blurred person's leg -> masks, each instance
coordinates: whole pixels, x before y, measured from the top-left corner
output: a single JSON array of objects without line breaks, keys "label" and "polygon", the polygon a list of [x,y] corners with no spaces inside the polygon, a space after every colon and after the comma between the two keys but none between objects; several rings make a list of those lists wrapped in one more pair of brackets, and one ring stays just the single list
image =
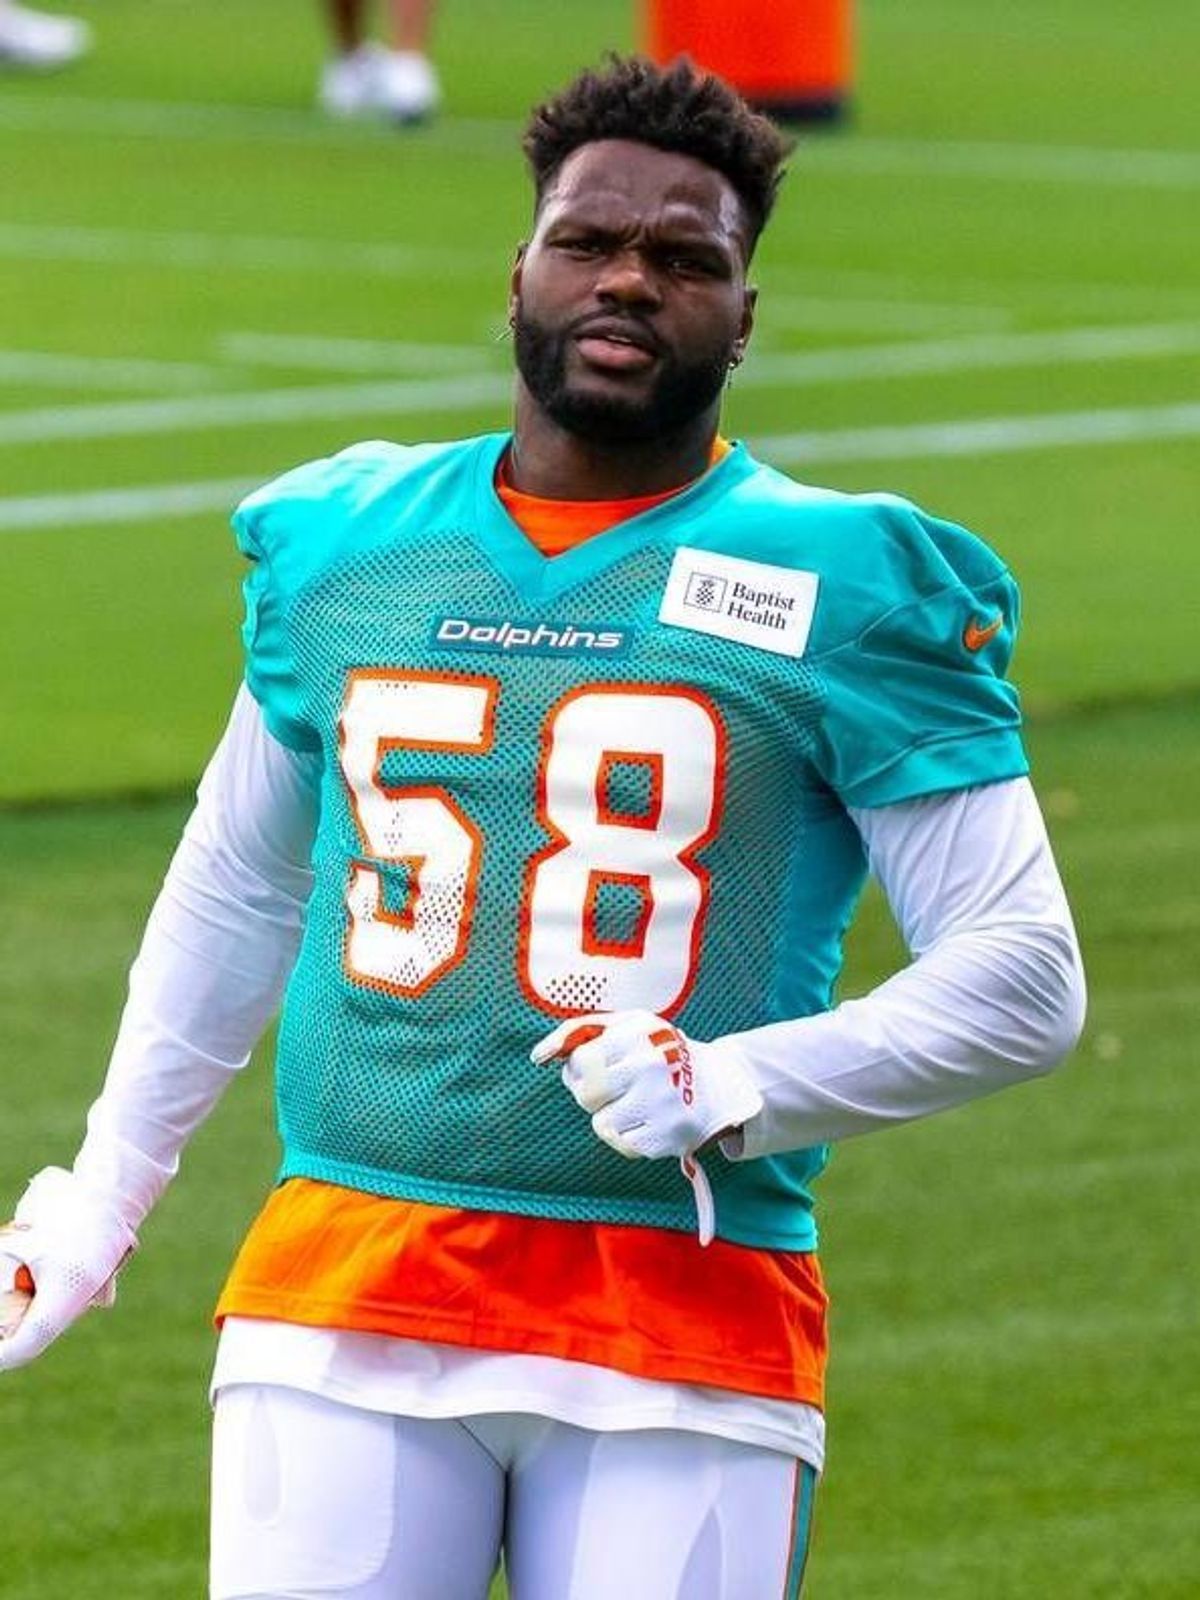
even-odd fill
[{"label": "blurred person's leg", "polygon": [[435,112],[440,99],[440,88],[429,49],[436,0],[388,0],[387,9],[391,48],[384,66],[381,108],[385,113],[401,121],[419,121]]},{"label": "blurred person's leg", "polygon": [[71,63],[87,52],[91,41],[91,31],[87,24],[74,18],[46,14],[21,7],[9,0],[0,0],[0,66],[32,70],[51,70]]},{"label": "blurred person's leg", "polygon": [[322,109],[333,116],[350,117],[375,114],[376,106],[376,88],[382,49],[366,38],[366,0],[323,0],[334,52],[322,70],[318,86],[318,100]]},{"label": "blurred person's leg", "polygon": [[365,0],[325,0],[331,35],[338,54],[349,55],[356,51],[366,40],[366,9]]},{"label": "blurred person's leg", "polygon": [[430,53],[429,46],[435,9],[435,0],[388,0],[389,41],[395,51],[406,53],[413,53],[427,57]]},{"label": "blurred person's leg", "polygon": [[336,116],[382,115],[402,123],[421,121],[436,109],[441,95],[428,49],[436,0],[387,0],[386,15],[389,48],[367,39],[365,0],[324,0],[335,54],[322,70],[318,93],[321,108]]}]

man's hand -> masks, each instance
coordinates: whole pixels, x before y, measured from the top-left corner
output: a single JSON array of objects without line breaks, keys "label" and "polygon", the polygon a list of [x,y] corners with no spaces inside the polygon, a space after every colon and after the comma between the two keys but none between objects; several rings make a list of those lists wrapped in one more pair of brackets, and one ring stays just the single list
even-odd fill
[{"label": "man's hand", "polygon": [[729,1133],[759,1112],[763,1099],[733,1050],[688,1039],[672,1025],[648,1011],[636,1010],[578,1017],[561,1024],[534,1047],[530,1058],[540,1066],[562,1057],[561,1079],[582,1109],[590,1114],[596,1135],[626,1158],[689,1157],[711,1140]]},{"label": "man's hand", "polygon": [[109,1306],[115,1297],[115,1274],[136,1245],[135,1235],[98,1197],[83,1188],[74,1175],[60,1168],[46,1168],[32,1180],[20,1202],[13,1221],[0,1229],[0,1255],[24,1267],[35,1288],[26,1312],[9,1335],[0,1339],[0,1370],[19,1367],[34,1359],[91,1305]]}]

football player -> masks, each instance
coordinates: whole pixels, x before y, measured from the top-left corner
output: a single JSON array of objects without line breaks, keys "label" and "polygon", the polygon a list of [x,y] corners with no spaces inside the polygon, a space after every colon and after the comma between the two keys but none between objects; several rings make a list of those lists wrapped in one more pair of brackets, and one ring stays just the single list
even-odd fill
[{"label": "football player", "polygon": [[[1017,625],[1017,590],[1001,560],[970,534],[891,495],[850,496],[789,481],[719,434],[722,389],[752,336],[751,256],[776,194],[786,144],[718,79],[629,57],[582,75],[533,113],[525,138],[537,205],[510,280],[517,385],[513,431],[445,444],[366,443],[292,471],[246,499],[234,518],[247,576],[246,680],[147,928],[114,1056],[74,1168],[36,1176],[0,1246],[29,1271],[36,1291],[0,1362],[28,1362],[110,1285],[194,1130],[283,1001],[276,1063],[283,1167],[224,1287],[215,1377],[212,1579],[214,1600],[322,1594],[352,1600],[482,1600],[501,1556],[514,1600],[761,1600],[799,1594],[822,1439],[827,1306],[816,1256],[812,1190],[831,1143],[945,1110],[1051,1068],[1082,1026],[1083,982],[1073,926],[1030,782],[1007,665]],[[842,938],[869,866],[884,887],[913,959],[867,997],[833,1005]]]}]

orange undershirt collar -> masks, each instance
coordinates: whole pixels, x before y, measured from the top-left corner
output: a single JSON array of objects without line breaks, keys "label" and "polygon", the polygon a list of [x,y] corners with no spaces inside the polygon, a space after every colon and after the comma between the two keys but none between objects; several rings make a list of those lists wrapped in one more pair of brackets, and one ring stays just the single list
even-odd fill
[{"label": "orange undershirt collar", "polygon": [[[543,556],[554,557],[591,537],[667,501],[690,487],[689,482],[656,494],[622,499],[579,501],[544,498],[519,491],[507,480],[507,452],[497,466],[495,484],[497,495],[515,523]],[[719,436],[714,439],[709,468],[721,461],[731,450],[730,442]]]}]

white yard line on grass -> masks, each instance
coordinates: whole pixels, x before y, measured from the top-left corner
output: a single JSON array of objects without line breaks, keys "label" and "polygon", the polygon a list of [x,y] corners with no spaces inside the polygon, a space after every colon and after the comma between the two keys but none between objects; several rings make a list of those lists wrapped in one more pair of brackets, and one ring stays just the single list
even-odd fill
[{"label": "white yard line on grass", "polygon": [[166,141],[241,140],[245,139],[337,143],[377,141],[387,131],[395,138],[395,130],[328,121],[314,109],[85,97],[43,92],[40,87],[36,94],[6,95],[0,103],[0,130],[73,133]]},{"label": "white yard line on grass", "polygon": [[783,304],[785,319],[791,306],[802,310],[808,298],[808,286],[836,304],[835,296],[856,293],[895,304],[899,312],[912,303],[919,311],[924,297],[948,291],[972,298],[946,303],[947,312],[1001,301],[1009,313],[1037,308],[1046,312],[1062,311],[1069,319],[1085,314],[1161,315],[1168,311],[1175,315],[1195,315],[1200,309],[1200,283],[1171,285],[1146,281],[1135,285],[1083,280],[1050,279],[1040,276],[1028,280],[1012,277],[993,279],[941,275],[912,268],[890,270],[806,266],[801,262],[767,262],[762,267],[760,317],[769,323],[776,303]]},{"label": "white yard line on grass", "polygon": [[1087,364],[1122,360],[1184,357],[1200,351],[1200,322],[1083,327],[1008,334],[968,336],[956,339],[758,355],[751,349],[744,371],[737,375],[738,386],[773,387],[849,380],[860,381],[926,374],[1013,368],[1030,365]]},{"label": "white yard line on grass", "polygon": [[884,300],[821,295],[781,294],[765,292],[755,334],[756,341],[776,329],[875,329],[884,331],[917,333],[969,328],[998,330],[1011,324],[1014,314],[1011,308],[962,302],[938,304],[928,301],[909,301],[899,298]]},{"label": "white yard line on grass", "polygon": [[0,349],[0,384],[49,388],[151,391],[191,391],[199,387],[213,387],[229,382],[230,368],[178,361],[114,357],[88,357],[55,353]]},{"label": "white yard line on grass", "polygon": [[1170,405],[960,420],[881,427],[804,432],[759,436],[753,442],[754,450],[765,459],[783,464],[811,462],[829,463],[957,456],[978,456],[1040,450],[1190,438],[1200,434],[1200,401]]},{"label": "white yard line on grass", "polygon": [[87,97],[39,91],[5,96],[0,102],[0,131],[79,134],[168,142],[309,143],[341,147],[402,146],[407,149],[449,152],[465,149],[517,161],[522,123],[516,119],[444,117],[428,127],[399,129],[385,121],[339,121],[320,114],[315,106],[296,107]]},{"label": "white yard line on grass", "polygon": [[[0,412],[0,445],[35,444],[58,440],[145,436],[313,420],[467,412],[494,405],[507,407],[511,392],[511,374],[478,372],[430,378],[292,387],[154,400],[117,401]],[[969,336],[964,339],[759,356],[737,378],[740,389],[767,389],[996,368],[1170,357],[1200,349],[1200,323],[1062,330],[1006,336]]]},{"label": "white yard line on grass", "polygon": [[[1044,145],[1007,141],[949,141],[854,137],[804,141],[794,159],[798,169],[986,177],[1018,182],[1032,181],[1104,187],[1156,187],[1170,190],[1200,188],[1200,155],[1193,151]],[[0,129],[142,138],[158,142],[247,139],[346,145],[399,141],[393,129],[337,125],[308,109],[242,105],[98,99],[42,91],[6,96],[0,102]],[[415,149],[433,152],[465,149],[511,162],[516,159],[520,124],[514,120],[446,117],[427,131],[400,136]]]},{"label": "white yard line on grass", "polygon": [[935,178],[967,176],[1021,183],[1031,182],[1103,187],[1127,187],[1185,191],[1200,188],[1200,153],[1190,150],[1125,149],[1081,146],[1050,146],[998,141],[949,141],[854,138],[843,140],[810,140],[801,146],[793,160],[798,171],[827,169],[839,172],[916,175]]},{"label": "white yard line on grass", "polygon": [[296,387],[176,399],[123,401],[0,413],[0,444],[32,444],[67,439],[91,439],[157,435],[317,420],[470,411],[491,404],[507,406],[511,396],[511,376],[474,374],[437,379]]},{"label": "white yard line on grass", "polygon": [[402,341],[353,338],[277,335],[253,332],[229,332],[218,340],[220,353],[235,361],[261,366],[298,370],[308,369],[338,372],[446,373],[453,372],[477,372],[490,353],[484,340],[477,345],[424,344]]},{"label": "white yard line on grass", "polygon": [[237,478],[0,498],[0,532],[59,529],[116,523],[139,523],[212,512],[226,514],[261,480]]},{"label": "white yard line on grass", "polygon": [[39,225],[0,223],[0,257],[19,260],[80,262],[104,266],[118,264],[149,265],[206,270],[233,269],[273,273],[281,271],[398,277],[426,277],[435,282],[446,275],[489,275],[495,265],[474,251],[413,247],[393,244],[182,231],[160,231],[78,225]]},{"label": "white yard line on grass", "polygon": [[[750,442],[761,458],[780,463],[843,463],[946,456],[974,456],[1069,447],[1100,447],[1112,444],[1186,438],[1200,436],[1200,402],[1179,405],[992,418],[911,425],[762,436]],[[205,481],[0,499],[0,532],[118,523],[136,523],[207,512],[225,513],[254,483],[244,478]]]}]

